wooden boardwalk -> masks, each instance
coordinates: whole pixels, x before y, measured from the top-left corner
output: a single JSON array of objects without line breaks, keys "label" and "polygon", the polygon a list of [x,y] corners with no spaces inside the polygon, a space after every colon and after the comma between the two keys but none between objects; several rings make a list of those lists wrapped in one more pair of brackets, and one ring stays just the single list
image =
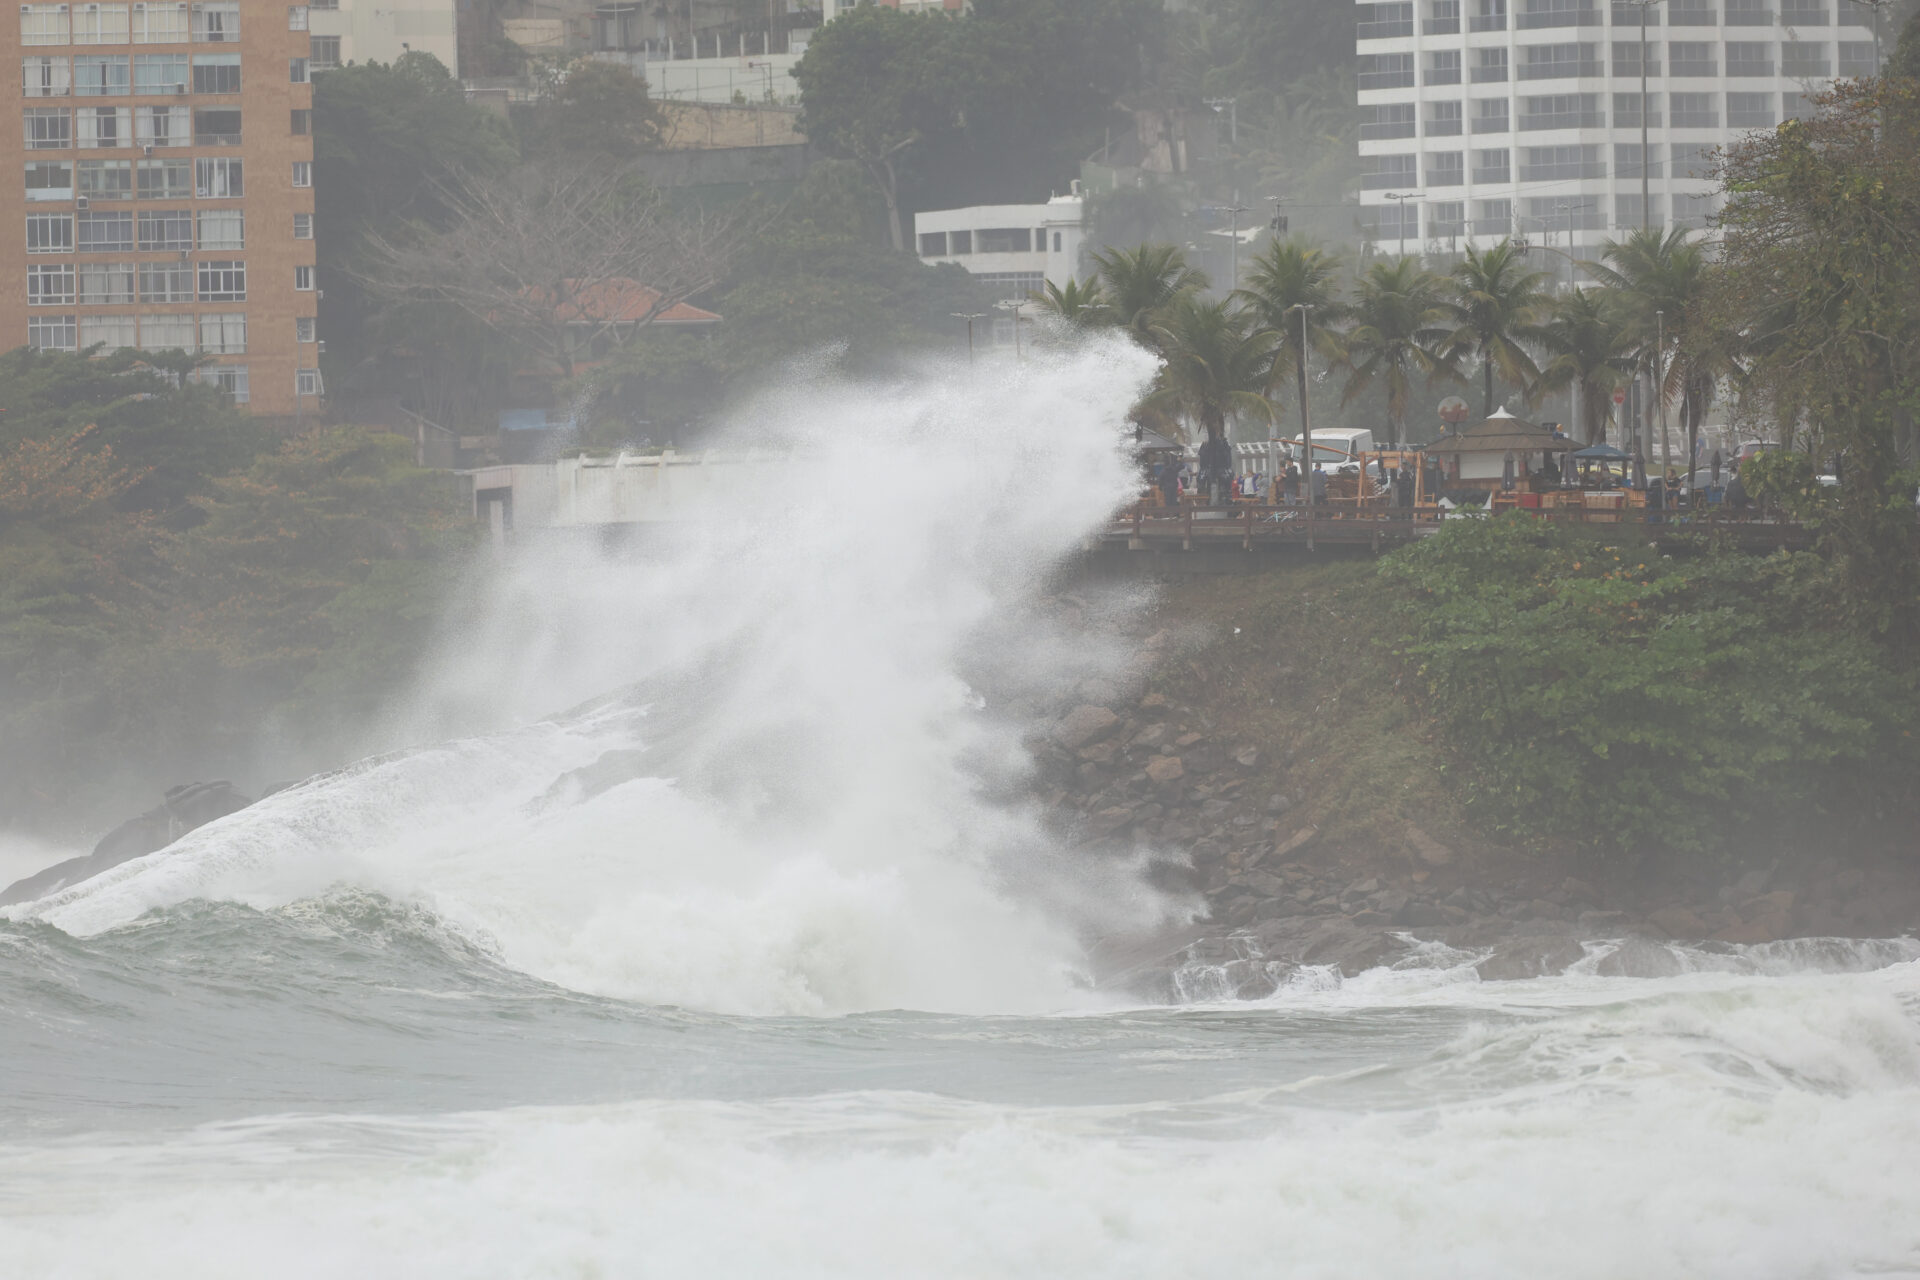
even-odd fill
[{"label": "wooden boardwalk", "polygon": [[[1364,546],[1377,553],[1438,532],[1443,517],[1435,510],[1337,505],[1278,507],[1237,503],[1220,508],[1186,504],[1175,510],[1145,503],[1123,511],[1097,542],[1102,550],[1158,551],[1312,549],[1321,546]],[[1731,518],[1711,509],[1697,518],[1685,512],[1641,510],[1598,511],[1575,508],[1526,513],[1544,523],[1577,527],[1597,538],[1620,537],[1651,540],[1708,535],[1746,551],[1803,550],[1812,546],[1812,535],[1803,525],[1755,518]]]}]

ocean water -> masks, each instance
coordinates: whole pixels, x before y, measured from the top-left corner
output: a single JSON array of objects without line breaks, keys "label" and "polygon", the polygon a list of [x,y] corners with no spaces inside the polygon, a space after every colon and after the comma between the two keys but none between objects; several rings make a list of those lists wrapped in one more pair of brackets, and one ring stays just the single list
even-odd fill
[{"label": "ocean water", "polygon": [[[1154,1006],[1100,983],[1088,940],[1184,922],[1194,907],[1148,888],[1139,860],[1093,860],[1057,845],[1021,796],[1031,711],[1066,689],[1123,680],[1138,596],[1081,594],[1063,621],[1048,574],[1132,483],[1110,431],[1148,370],[1112,349],[976,381],[952,372],[880,389],[814,385],[744,416],[741,429],[793,456],[777,475],[744,472],[725,509],[664,547],[525,546],[499,568],[390,732],[407,745],[289,790],[84,885],[0,913],[0,1277],[1594,1277],[1920,1277],[1920,947],[1909,941],[1815,940],[1709,952],[1599,938],[1566,974],[1482,983],[1473,954],[1427,945],[1396,966],[1349,977],[1303,969],[1262,1002]],[[1196,964],[1179,989],[1215,989]]]}]

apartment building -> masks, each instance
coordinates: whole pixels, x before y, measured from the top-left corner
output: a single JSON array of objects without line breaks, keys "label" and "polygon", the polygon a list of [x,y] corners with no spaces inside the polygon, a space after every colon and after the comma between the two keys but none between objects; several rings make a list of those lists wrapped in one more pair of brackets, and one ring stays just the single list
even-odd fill
[{"label": "apartment building", "polygon": [[1807,97],[1840,77],[1870,75],[1877,61],[1871,11],[1849,0],[1556,0],[1419,0],[1357,5],[1363,226],[1381,247],[1448,251],[1517,234],[1575,256],[1590,256],[1601,241],[1642,225],[1700,227],[1716,208],[1704,157],[1746,132],[1807,112]]},{"label": "apartment building", "polygon": [[0,242],[0,345],[53,350],[184,349],[208,357],[194,377],[218,385],[258,414],[289,415],[317,405],[322,391],[317,354],[308,9],[248,0],[105,0],[95,3],[23,3],[18,25],[2,24],[23,74],[17,125],[0,130],[0,210],[13,209],[17,230]]}]

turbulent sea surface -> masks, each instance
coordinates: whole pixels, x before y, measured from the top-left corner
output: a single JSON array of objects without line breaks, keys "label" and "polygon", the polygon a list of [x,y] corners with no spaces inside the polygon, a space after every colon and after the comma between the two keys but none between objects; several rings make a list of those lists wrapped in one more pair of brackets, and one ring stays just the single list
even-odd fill
[{"label": "turbulent sea surface", "polygon": [[1144,1007],[1087,974],[1084,939],[1180,922],[1191,909],[1149,890],[1133,865],[1087,865],[1053,844],[1020,799],[1022,704],[1126,657],[1051,631],[1032,606],[1052,565],[1131,482],[1103,427],[1124,411],[1142,370],[1117,352],[1006,383],[821,394],[789,441],[817,472],[771,485],[665,556],[532,552],[501,572],[484,625],[457,638],[418,701],[419,722],[463,727],[289,790],[190,835],[170,849],[0,918],[0,1275],[27,1277],[1475,1277],[1920,1277],[1920,945],[1824,939],[1710,953],[1594,940],[1587,960],[1556,977],[1482,983],[1471,955],[1430,946],[1399,965],[1350,978],[1301,969],[1260,1003]]}]

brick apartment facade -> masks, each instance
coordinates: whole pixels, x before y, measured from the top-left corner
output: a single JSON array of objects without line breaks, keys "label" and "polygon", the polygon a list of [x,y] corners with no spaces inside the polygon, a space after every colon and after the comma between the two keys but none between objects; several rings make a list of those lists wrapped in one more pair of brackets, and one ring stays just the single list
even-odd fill
[{"label": "brick apartment facade", "polygon": [[0,236],[0,350],[25,345],[49,349],[187,349],[208,357],[194,377],[222,385],[256,414],[290,415],[319,406],[308,10],[273,0],[104,0],[98,3],[24,4],[15,22],[0,23],[18,74],[13,122],[0,131],[0,212],[15,219],[13,233]]}]

